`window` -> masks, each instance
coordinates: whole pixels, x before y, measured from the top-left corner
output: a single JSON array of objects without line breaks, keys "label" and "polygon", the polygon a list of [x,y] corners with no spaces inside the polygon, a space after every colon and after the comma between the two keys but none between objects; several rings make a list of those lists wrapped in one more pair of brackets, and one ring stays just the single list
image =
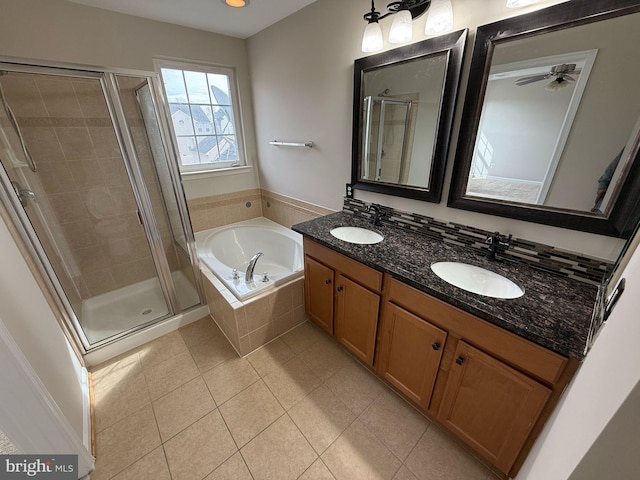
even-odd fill
[{"label": "window", "polygon": [[231,69],[190,65],[178,65],[173,64],[161,67],[160,71],[180,158],[180,167],[182,171],[204,171],[244,164],[241,137],[241,132],[238,128],[239,124],[236,120],[237,102],[234,86],[234,77]]}]

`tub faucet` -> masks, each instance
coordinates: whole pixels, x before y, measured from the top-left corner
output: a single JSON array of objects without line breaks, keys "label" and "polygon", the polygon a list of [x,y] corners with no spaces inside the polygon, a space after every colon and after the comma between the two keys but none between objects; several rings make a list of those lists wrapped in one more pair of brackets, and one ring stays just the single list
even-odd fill
[{"label": "tub faucet", "polygon": [[262,252],[258,252],[250,259],[245,275],[245,282],[249,282],[253,281],[253,274],[256,264],[258,260],[263,254]]}]

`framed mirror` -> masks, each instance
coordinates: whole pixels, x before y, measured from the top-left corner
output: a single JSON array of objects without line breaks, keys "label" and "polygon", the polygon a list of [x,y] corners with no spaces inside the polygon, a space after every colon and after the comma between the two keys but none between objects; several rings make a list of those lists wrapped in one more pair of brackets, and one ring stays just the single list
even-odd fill
[{"label": "framed mirror", "polygon": [[352,188],[434,202],[440,201],[450,135],[467,30],[459,31],[356,60],[354,66],[354,90],[352,168]]},{"label": "framed mirror", "polygon": [[574,0],[535,12],[478,27],[474,48],[448,204],[452,207],[612,236],[627,236],[639,219],[640,166],[637,160],[640,136],[640,62],[637,58],[637,46],[640,41],[640,2],[625,0],[611,0],[596,2]]}]

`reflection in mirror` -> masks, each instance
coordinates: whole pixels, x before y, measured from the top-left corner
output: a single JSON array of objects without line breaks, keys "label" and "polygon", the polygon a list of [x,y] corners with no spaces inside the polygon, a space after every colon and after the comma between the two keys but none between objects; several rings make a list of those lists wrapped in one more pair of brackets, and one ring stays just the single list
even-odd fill
[{"label": "reflection in mirror", "polygon": [[[364,74],[363,143],[363,160],[360,179],[364,180],[415,186],[428,189],[432,158],[436,135],[447,59],[445,53],[368,72]],[[415,136],[416,131],[421,133]]]},{"label": "reflection in mirror", "polygon": [[574,209],[588,211],[593,204],[593,196],[590,191],[586,202],[576,201],[572,194],[566,201],[552,201],[554,192],[549,192],[568,137],[586,85],[597,51],[578,52],[525,60],[506,64],[499,63],[500,45],[495,51],[486,89],[485,97],[466,191],[467,195],[540,205],[550,205],[562,208],[569,208],[584,203],[584,207]]},{"label": "reflection in mirror", "polygon": [[640,42],[638,5],[625,7],[633,2],[614,0],[610,12],[600,5],[570,2],[511,19],[479,27],[473,56],[468,89],[463,116],[471,120],[462,126],[449,202],[450,206],[569,228],[616,236],[632,230],[638,214],[634,199],[640,182],[635,173],[634,161],[638,153],[638,121],[640,113],[640,62],[636,61],[636,45]]},{"label": "reflection in mirror", "polygon": [[463,30],[356,60],[354,90],[354,126],[352,172],[353,188],[437,202],[440,198],[456,94],[467,30]]}]

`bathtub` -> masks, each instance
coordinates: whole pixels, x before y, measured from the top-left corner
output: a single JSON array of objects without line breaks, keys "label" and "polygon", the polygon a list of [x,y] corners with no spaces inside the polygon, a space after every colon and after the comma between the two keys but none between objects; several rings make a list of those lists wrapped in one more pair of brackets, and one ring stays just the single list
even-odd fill
[{"label": "bathtub", "polygon": [[[303,276],[303,255],[302,236],[297,233],[263,217],[260,217],[195,233],[196,244],[199,258],[240,302]],[[245,272],[251,258],[258,252],[264,253],[258,260],[255,267],[253,281],[245,282]],[[239,278],[233,279],[234,268],[237,272]],[[263,277],[265,272],[267,277],[265,282]]]}]

